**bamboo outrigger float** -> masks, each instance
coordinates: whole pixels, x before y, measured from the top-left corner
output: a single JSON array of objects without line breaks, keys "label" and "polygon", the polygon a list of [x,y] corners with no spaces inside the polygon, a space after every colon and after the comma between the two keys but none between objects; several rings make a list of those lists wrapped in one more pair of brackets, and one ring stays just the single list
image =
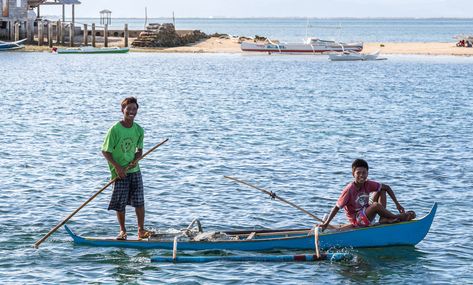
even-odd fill
[{"label": "bamboo outrigger float", "polygon": [[[139,239],[117,240],[113,238],[100,238],[84,237],[74,234],[70,228],[65,226],[66,230],[73,239],[75,244],[92,246],[107,247],[139,248],[148,249],[174,249],[174,239],[179,235],[178,250],[226,250],[259,251],[278,249],[299,250],[314,250],[314,229],[297,229],[228,231],[218,232],[203,232],[199,222],[198,232],[190,233],[189,229],[195,221],[181,234],[159,234],[148,239]],[[320,233],[320,249],[341,248],[348,247],[352,248],[375,247],[406,245],[414,246],[424,239],[431,227],[437,208],[437,203],[434,204],[430,212],[422,218],[409,221],[391,224],[383,224],[361,228],[351,228],[343,230],[333,229]]]}]

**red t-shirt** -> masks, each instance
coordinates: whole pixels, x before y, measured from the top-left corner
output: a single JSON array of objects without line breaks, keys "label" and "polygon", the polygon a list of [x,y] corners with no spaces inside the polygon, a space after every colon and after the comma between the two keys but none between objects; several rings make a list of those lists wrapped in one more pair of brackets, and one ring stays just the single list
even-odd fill
[{"label": "red t-shirt", "polygon": [[359,191],[356,190],[354,182],[349,183],[343,190],[336,204],[337,208],[344,208],[346,215],[351,224],[356,224],[356,213],[364,208],[369,206],[369,193],[373,192],[377,192],[381,190],[381,184],[375,181],[367,180],[362,186]]}]

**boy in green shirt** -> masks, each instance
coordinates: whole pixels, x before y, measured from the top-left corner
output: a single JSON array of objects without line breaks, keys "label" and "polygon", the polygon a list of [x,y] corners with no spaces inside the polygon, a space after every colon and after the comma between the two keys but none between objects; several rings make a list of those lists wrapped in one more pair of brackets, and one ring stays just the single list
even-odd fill
[{"label": "boy in green shirt", "polygon": [[[118,177],[114,184],[112,195],[108,210],[115,210],[120,227],[120,232],[116,239],[124,240],[128,237],[125,225],[125,211],[126,205],[130,205],[134,207],[136,212],[138,227],[138,238],[148,238],[152,233],[144,229],[144,220],[145,214],[144,203],[143,184],[140,169],[138,164],[132,166],[132,162],[142,156],[144,131],[134,120],[138,111],[138,107],[137,99],[133,97],[127,97],[121,103],[121,110],[123,114],[123,119],[115,124],[109,129],[102,146],[102,153],[108,162],[111,173],[113,178]],[[130,170],[124,171],[128,166],[130,166]]]}]

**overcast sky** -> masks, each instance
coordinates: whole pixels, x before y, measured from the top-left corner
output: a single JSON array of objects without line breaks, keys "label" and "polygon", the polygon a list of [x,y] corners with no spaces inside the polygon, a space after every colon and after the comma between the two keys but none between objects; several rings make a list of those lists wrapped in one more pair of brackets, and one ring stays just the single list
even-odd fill
[{"label": "overcast sky", "polygon": [[[108,9],[112,11],[112,17],[143,18],[145,9],[147,6],[148,17],[171,17],[173,10],[176,17],[300,17],[316,17],[320,18],[341,17],[411,17],[418,18],[441,17],[458,17],[465,18],[472,17],[473,0],[296,0],[235,0],[231,1],[225,0],[170,0],[166,1],[150,0],[80,0],[82,4],[75,7],[76,17],[99,17],[99,10]],[[61,15],[61,7],[42,6],[41,10],[43,15]],[[71,14],[69,6],[66,11],[67,18]]]}]

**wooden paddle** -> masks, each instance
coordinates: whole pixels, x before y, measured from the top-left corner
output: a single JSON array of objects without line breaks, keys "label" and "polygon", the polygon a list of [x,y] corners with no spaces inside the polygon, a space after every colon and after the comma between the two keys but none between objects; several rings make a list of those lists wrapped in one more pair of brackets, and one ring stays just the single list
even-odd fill
[{"label": "wooden paddle", "polygon": [[[102,192],[108,187],[116,181],[119,177],[117,175],[117,177],[108,182],[107,184],[98,191],[73,212],[57,225],[52,229],[43,237],[34,244],[34,247],[37,249],[41,243],[45,240],[51,235],[59,228],[62,226],[86,205]],[[131,163],[125,168],[125,172],[131,168],[133,168],[138,162],[156,149],[160,146],[168,141],[168,139],[165,139],[165,140],[161,142],[149,150],[139,158],[135,160]]]},{"label": "wooden paddle", "polygon": [[[323,223],[324,221],[301,207],[287,200],[276,195],[276,193],[261,188],[246,182],[233,177],[227,176],[223,176],[226,178],[237,182],[246,185],[250,187],[261,191],[264,193],[268,194],[271,198],[280,200],[281,201],[303,212],[318,221]],[[327,227],[335,229],[336,227],[330,225]]]}]

